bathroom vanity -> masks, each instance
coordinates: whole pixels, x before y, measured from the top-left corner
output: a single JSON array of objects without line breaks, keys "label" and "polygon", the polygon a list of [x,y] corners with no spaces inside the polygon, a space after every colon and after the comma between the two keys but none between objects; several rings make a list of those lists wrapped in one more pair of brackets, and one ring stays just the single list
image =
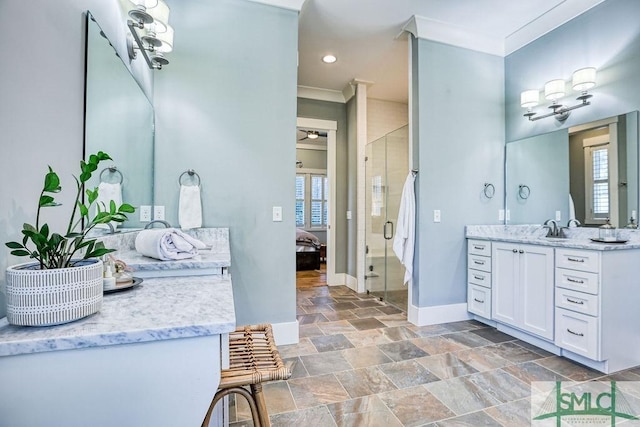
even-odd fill
[{"label": "bathroom vanity", "polygon": [[566,239],[545,237],[547,230],[539,226],[468,226],[466,230],[468,245],[468,310],[477,320],[491,325],[504,332],[558,355],[564,356],[605,373],[612,373],[640,364],[640,300],[638,266],[640,259],[640,232],[636,230],[625,230],[626,243],[595,243],[591,239],[597,236],[597,229],[571,228]]},{"label": "bathroom vanity", "polygon": [[144,277],[141,285],[125,291],[105,295],[101,312],[75,322],[56,326],[34,328],[8,325],[5,318],[0,320],[0,376],[3,385],[0,389],[0,425],[15,426],[55,425],[76,426],[154,425],[159,426],[200,425],[220,380],[220,371],[224,366],[227,334],[235,329],[235,315],[231,280],[227,270],[230,265],[228,229],[202,229],[196,236],[208,245],[196,258],[172,262],[157,261],[136,255],[132,250],[135,233],[108,236],[107,246],[119,248],[116,256],[134,268],[133,276]]}]

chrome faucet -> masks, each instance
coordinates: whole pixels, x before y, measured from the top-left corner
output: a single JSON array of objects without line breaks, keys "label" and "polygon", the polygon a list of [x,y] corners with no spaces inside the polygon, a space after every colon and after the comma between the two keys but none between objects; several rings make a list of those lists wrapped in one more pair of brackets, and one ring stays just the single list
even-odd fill
[{"label": "chrome faucet", "polygon": [[567,227],[571,227],[571,224],[574,223],[575,223],[576,227],[582,226],[581,225],[580,221],[574,218],[573,218],[569,220],[567,224]]},{"label": "chrome faucet", "polygon": [[164,225],[167,228],[171,228],[171,224],[166,221],[162,220],[154,220],[145,225],[144,229],[148,229],[153,227],[151,226],[156,223],[160,223]]},{"label": "chrome faucet", "polygon": [[544,222],[544,228],[548,228],[549,230],[546,236],[547,237],[558,237],[559,235],[559,231],[556,220],[549,219]]}]

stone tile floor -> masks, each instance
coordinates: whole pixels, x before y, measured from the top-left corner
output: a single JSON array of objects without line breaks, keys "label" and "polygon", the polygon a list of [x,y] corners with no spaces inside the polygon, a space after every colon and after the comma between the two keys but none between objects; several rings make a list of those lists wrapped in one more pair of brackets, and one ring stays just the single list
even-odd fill
[{"label": "stone tile floor", "polygon": [[[408,323],[404,312],[380,302],[371,296],[358,294],[345,287],[326,287],[298,288],[297,299],[300,340],[299,344],[279,347],[280,354],[292,370],[292,377],[287,381],[267,383],[263,386],[272,426],[426,426],[433,427],[456,426],[493,426],[516,427],[530,425],[531,381],[586,381],[595,380],[640,381],[640,367],[635,368],[608,376],[523,342],[476,321],[466,321],[419,327]],[[249,409],[243,399],[230,399],[231,426],[251,426]]]}]

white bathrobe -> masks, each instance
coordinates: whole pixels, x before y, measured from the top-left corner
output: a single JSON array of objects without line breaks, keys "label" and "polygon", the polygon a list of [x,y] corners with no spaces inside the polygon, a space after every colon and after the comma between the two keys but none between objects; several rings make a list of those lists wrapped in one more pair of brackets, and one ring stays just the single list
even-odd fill
[{"label": "white bathrobe", "polygon": [[415,236],[415,193],[414,186],[415,178],[414,174],[410,172],[405,182],[402,193],[397,223],[397,229],[393,243],[393,250],[403,266],[405,267],[404,284],[410,284],[412,279]]}]

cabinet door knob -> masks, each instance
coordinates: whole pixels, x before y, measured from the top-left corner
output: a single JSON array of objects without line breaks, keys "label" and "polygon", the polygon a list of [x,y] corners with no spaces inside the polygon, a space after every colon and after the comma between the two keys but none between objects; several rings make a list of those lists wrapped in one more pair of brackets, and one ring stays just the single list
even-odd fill
[{"label": "cabinet door knob", "polygon": [[524,250],[519,250],[519,253],[522,254],[524,253]]},{"label": "cabinet door knob", "polygon": [[517,249],[513,249],[512,251],[513,253],[517,253],[518,252]]}]

